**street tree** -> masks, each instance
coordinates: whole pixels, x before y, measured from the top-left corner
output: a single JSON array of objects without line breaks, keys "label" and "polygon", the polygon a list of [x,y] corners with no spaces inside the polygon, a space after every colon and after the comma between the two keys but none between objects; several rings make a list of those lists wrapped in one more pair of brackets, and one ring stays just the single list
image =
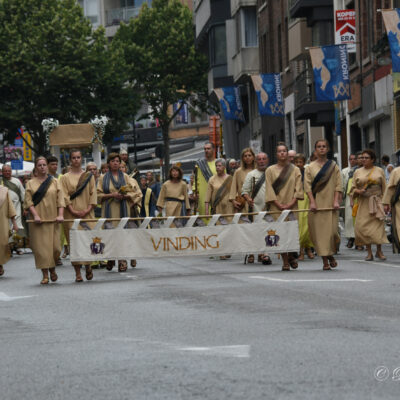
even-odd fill
[{"label": "street tree", "polygon": [[131,91],[126,85],[125,69],[120,64],[118,55],[107,48],[107,43],[103,27],[93,31],[91,24],[83,15],[82,9],[75,0],[0,0],[0,131],[6,132],[10,138],[23,125],[31,133],[35,150],[39,153],[44,153],[46,146],[46,138],[41,125],[42,120],[49,117],[57,119],[61,123],[89,122],[95,115],[106,115],[111,118],[110,132],[120,132],[126,123],[136,111],[138,103]]},{"label": "street tree", "polygon": [[[184,104],[188,104],[189,108],[196,108],[200,105],[204,106],[207,98],[207,62],[205,57],[196,51],[194,43],[194,30],[192,14],[188,7],[184,5],[178,0],[153,0],[151,7],[143,6],[138,17],[126,25],[122,24],[113,41],[113,46],[121,50],[130,74],[129,82],[132,88],[137,87],[144,103],[148,104],[150,111],[145,117],[151,117],[159,122],[163,136],[164,148],[165,178],[170,165],[169,146],[170,141],[169,134],[170,125]],[[171,111],[171,106],[176,103],[180,103],[175,112]]]}]

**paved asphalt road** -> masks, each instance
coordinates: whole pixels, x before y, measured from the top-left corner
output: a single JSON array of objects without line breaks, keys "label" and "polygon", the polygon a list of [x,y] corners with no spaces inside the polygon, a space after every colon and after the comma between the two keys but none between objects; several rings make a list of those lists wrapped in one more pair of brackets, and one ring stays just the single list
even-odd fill
[{"label": "paved asphalt road", "polygon": [[204,258],[188,259],[139,260],[137,268],[124,274],[96,269],[93,282],[73,283],[73,269],[67,262],[59,270],[59,282],[44,287],[39,285],[41,275],[34,267],[32,254],[15,257],[6,265],[6,275],[0,279],[0,400],[41,399],[136,399],[216,399],[399,399],[400,391],[400,261],[386,246],[387,262],[363,262],[364,253],[342,249],[338,270],[323,272],[320,259],[301,263],[298,271],[280,272],[280,262],[275,257],[273,266],[245,265],[240,257],[225,261]]}]

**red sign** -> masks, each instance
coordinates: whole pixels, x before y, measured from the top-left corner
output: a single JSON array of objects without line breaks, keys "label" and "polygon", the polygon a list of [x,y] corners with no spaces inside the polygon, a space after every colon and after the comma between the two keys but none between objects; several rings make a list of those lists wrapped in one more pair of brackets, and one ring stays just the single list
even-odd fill
[{"label": "red sign", "polygon": [[335,44],[338,45],[343,44],[347,44],[348,52],[355,53],[356,51],[356,15],[355,10],[336,10],[335,27]]}]

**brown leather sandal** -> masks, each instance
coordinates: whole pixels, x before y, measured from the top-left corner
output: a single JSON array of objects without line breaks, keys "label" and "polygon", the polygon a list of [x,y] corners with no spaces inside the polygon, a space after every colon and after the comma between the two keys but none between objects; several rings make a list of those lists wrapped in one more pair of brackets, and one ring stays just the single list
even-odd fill
[{"label": "brown leather sandal", "polygon": [[107,261],[106,269],[109,271],[111,271],[113,268],[115,264],[115,261],[113,260],[109,260],[111,261]]},{"label": "brown leather sandal", "polygon": [[58,276],[56,272],[54,271],[50,271],[50,278],[52,282],[56,282],[58,280]]},{"label": "brown leather sandal", "polygon": [[246,255],[245,258],[245,264],[253,264],[255,260],[255,258],[253,254],[249,254],[251,255]]},{"label": "brown leather sandal", "polygon": [[338,264],[334,257],[332,256],[328,256],[328,261],[331,268],[336,268]]},{"label": "brown leather sandal", "polygon": [[93,272],[91,267],[87,267],[89,268],[86,268],[86,274],[85,272],[86,280],[89,281],[93,279]]},{"label": "brown leather sandal", "polygon": [[126,272],[127,270],[127,265],[126,261],[119,261],[118,266],[118,272]]},{"label": "brown leather sandal", "polygon": [[3,265],[0,265],[0,276],[4,275],[5,272],[4,269]]},{"label": "brown leather sandal", "polygon": [[47,276],[45,279],[44,277],[40,283],[42,285],[47,285],[49,283],[49,279]]},{"label": "brown leather sandal", "polygon": [[290,264],[284,264],[282,267],[282,271],[290,271]]}]

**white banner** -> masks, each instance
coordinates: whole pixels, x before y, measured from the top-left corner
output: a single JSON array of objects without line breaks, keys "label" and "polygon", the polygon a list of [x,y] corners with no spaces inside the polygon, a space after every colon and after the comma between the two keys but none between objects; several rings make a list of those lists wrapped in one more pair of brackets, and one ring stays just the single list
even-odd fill
[{"label": "white banner", "polygon": [[[124,220],[116,229],[106,229],[76,230],[80,220],[76,220],[73,228],[70,232],[70,241],[71,245],[70,254],[71,261],[89,261],[104,260],[190,256],[225,255],[247,253],[271,253],[294,252],[299,251],[299,237],[297,220],[284,222],[268,222],[258,217],[259,222],[239,224],[235,223],[227,225],[214,225],[219,216],[214,216],[208,226],[174,228],[162,227],[158,229],[148,229],[151,218],[147,218],[139,229],[124,229]],[[170,225],[172,220],[165,224]],[[97,226],[103,225],[101,221]]]}]

